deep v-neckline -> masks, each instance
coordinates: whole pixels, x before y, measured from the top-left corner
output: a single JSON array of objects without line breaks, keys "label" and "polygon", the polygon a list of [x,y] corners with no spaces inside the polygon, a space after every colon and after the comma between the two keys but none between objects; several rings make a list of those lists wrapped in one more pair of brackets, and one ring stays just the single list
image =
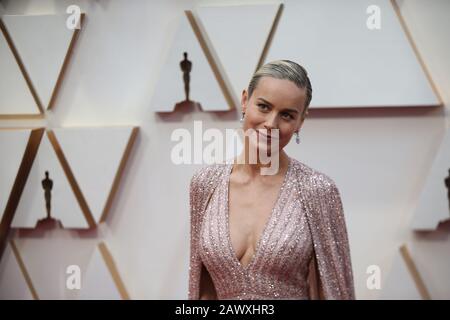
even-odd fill
[{"label": "deep v-neckline", "polygon": [[225,181],[225,219],[226,219],[225,223],[227,236],[228,246],[232,256],[235,264],[244,271],[249,270],[256,260],[258,255],[259,251],[261,251],[261,243],[266,236],[267,231],[268,227],[272,221],[276,210],[280,204],[280,199],[288,179],[290,173],[292,160],[289,156],[288,161],[288,166],[282,183],[279,189],[277,197],[273,205],[270,213],[263,228],[256,245],[255,250],[249,262],[244,266],[239,259],[233,247],[231,239],[231,231],[229,219],[229,199],[230,179],[233,166],[233,163],[229,164],[228,170]]}]

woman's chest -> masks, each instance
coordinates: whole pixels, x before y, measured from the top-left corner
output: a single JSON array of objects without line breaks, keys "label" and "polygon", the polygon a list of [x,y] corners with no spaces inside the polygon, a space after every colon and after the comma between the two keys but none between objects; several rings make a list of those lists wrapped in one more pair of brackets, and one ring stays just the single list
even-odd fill
[{"label": "woman's chest", "polygon": [[[228,207],[226,190],[218,188],[211,198],[203,215],[200,242],[200,251],[206,265],[227,266],[249,269],[255,264],[266,263],[272,264],[272,270],[283,269],[292,264],[291,271],[303,265],[302,261],[309,261],[312,251],[312,240],[306,215],[298,199],[293,191],[286,188],[278,195],[271,199],[269,197],[248,199],[244,197],[235,197],[236,208]],[[234,210],[236,214],[230,217],[228,213]]]}]

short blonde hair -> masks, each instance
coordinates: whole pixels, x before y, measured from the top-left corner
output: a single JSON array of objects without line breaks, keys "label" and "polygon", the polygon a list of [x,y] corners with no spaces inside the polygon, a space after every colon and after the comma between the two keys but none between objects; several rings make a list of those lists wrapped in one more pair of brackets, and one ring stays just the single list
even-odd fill
[{"label": "short blonde hair", "polygon": [[302,113],[303,118],[310,104],[312,97],[312,88],[311,83],[306,70],[300,65],[292,61],[288,60],[277,60],[265,64],[258,69],[253,75],[250,81],[248,88],[248,98],[250,98],[253,92],[256,88],[259,81],[262,77],[273,77],[273,78],[289,80],[295,83],[299,88],[306,89],[306,99],[304,109]]}]

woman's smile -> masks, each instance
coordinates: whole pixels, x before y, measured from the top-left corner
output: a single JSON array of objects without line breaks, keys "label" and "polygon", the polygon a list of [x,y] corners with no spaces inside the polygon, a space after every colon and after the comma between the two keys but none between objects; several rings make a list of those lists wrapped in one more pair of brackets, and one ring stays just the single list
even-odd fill
[{"label": "woman's smile", "polygon": [[260,138],[262,138],[268,141],[272,140],[279,139],[279,134],[274,130],[273,130],[269,133],[270,132],[266,129],[259,129],[261,130],[257,130]]}]

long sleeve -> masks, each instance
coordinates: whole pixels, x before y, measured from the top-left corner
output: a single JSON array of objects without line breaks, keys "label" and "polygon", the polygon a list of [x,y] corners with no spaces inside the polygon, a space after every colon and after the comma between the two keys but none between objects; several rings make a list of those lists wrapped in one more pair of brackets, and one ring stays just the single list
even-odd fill
[{"label": "long sleeve", "polygon": [[348,238],[341,199],[339,192],[335,184],[331,179],[324,175],[313,178],[313,185],[315,185],[314,192],[310,199],[310,227],[313,238],[316,263],[319,296],[328,299],[355,299],[353,276]]},{"label": "long sleeve", "polygon": [[194,175],[190,182],[189,194],[190,212],[190,251],[189,274],[189,279],[188,300],[199,300],[201,274],[202,264],[200,256],[198,251],[199,227],[199,197],[197,185],[197,175]]},{"label": "long sleeve", "polygon": [[224,173],[224,166],[219,164],[214,164],[202,168],[195,173],[191,179],[189,188],[190,224],[190,251],[189,274],[188,297],[189,300],[198,300],[200,297],[200,288],[202,268],[203,264],[199,252],[199,244],[202,216],[210,198],[218,183],[222,174]]}]

